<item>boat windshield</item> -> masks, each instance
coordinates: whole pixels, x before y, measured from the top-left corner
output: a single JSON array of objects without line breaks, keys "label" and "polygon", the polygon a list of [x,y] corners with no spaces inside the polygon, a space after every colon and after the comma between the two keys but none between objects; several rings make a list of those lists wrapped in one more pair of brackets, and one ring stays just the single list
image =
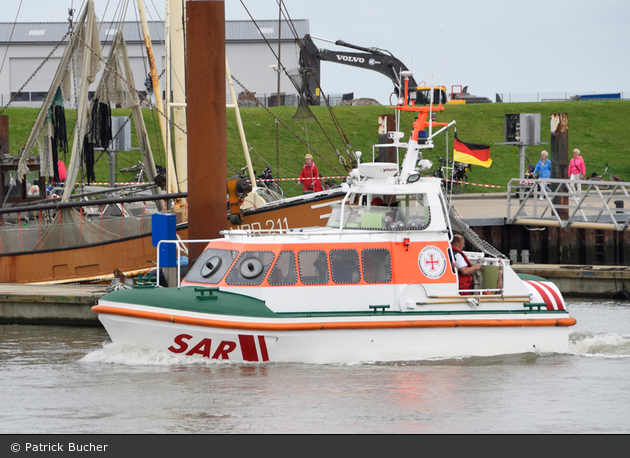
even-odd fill
[{"label": "boat windshield", "polygon": [[[384,199],[377,197],[373,197],[370,205],[345,205],[342,227],[348,229],[395,230],[424,230],[430,225],[430,211],[429,206],[424,204],[426,196],[421,194],[419,195],[388,196]],[[340,227],[341,213],[341,204],[336,204],[332,209],[327,225],[329,227]],[[391,201],[389,205],[384,202]]]}]

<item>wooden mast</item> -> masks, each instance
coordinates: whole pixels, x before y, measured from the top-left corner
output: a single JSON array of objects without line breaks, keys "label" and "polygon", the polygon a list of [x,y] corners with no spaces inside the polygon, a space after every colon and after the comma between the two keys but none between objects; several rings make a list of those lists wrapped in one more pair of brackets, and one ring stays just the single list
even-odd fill
[{"label": "wooden mast", "polygon": [[152,46],[143,0],[137,0],[138,7],[147,54],[150,68],[153,89],[156,100],[156,106],[160,114],[159,119],[162,137],[164,140],[165,152],[167,163],[167,193],[177,193],[177,178],[172,156],[170,144],[167,140],[167,122],[166,117],[168,114],[164,109],[156,66]]},{"label": "wooden mast", "polygon": [[170,18],[170,55],[167,55],[167,65],[170,60],[170,67],[173,71],[171,80],[172,94],[172,101],[170,105],[172,109],[174,126],[176,126],[173,131],[175,151],[175,162],[177,173],[178,184],[180,192],[187,192],[188,188],[187,175],[187,146],[186,97],[185,87],[186,83],[185,74],[185,39],[184,16],[184,0],[168,0],[169,9],[167,13]]},{"label": "wooden mast", "polygon": [[[187,1],[186,8],[186,93],[190,98],[187,105],[188,135],[188,202],[189,206],[188,231],[189,239],[196,240],[216,238],[220,236],[220,231],[225,230],[227,221],[226,204],[227,161],[226,156],[226,126],[225,7],[224,2],[215,0]],[[189,249],[189,258],[194,261],[204,249],[203,244],[190,244]]]}]

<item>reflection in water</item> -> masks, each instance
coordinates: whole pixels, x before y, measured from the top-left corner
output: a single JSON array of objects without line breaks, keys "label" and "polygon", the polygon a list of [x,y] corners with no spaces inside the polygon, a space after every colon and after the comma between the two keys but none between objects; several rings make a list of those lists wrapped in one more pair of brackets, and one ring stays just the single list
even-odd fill
[{"label": "reflection in water", "polygon": [[576,302],[568,304],[579,323],[571,332],[569,355],[531,354],[477,358],[381,363],[312,365],[303,364],[243,363],[185,357],[112,344],[103,328],[48,326],[0,326],[0,389],[5,395],[0,433],[436,433],[525,433],[547,431],[563,433],[630,432],[630,379],[630,303]]}]

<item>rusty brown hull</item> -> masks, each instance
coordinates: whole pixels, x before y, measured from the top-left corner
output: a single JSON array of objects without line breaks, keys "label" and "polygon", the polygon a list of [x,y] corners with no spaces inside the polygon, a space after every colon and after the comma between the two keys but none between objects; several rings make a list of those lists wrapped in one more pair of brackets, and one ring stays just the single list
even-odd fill
[{"label": "rusty brown hull", "polygon": [[[118,269],[128,274],[133,274],[155,267],[156,257],[156,249],[152,244],[151,234],[139,236],[86,246],[54,250],[0,255],[0,283],[80,282],[111,278],[114,270]],[[342,199],[341,192],[323,196],[315,196],[301,200],[281,202],[277,205],[246,212],[243,224],[234,227],[226,219],[226,229],[234,229],[271,230],[317,226],[324,226],[331,208],[325,204]],[[177,234],[183,239],[188,239],[188,225],[179,225]]]}]

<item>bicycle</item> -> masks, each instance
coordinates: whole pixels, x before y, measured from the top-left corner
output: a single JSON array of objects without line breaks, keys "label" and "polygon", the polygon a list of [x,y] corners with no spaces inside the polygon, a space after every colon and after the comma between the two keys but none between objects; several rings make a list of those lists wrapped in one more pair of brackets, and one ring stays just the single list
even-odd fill
[{"label": "bicycle", "polygon": [[[138,160],[138,164],[124,168],[118,170],[124,173],[133,172],[137,172],[136,176],[132,179],[128,181],[131,183],[139,183],[148,182],[148,178],[145,167],[144,163]],[[161,176],[165,175],[165,168],[159,165],[156,165],[156,181],[160,180]]]},{"label": "bicycle", "polygon": [[452,171],[449,180],[445,180],[445,176],[443,170],[447,164],[447,160],[441,157],[438,157],[439,165],[433,175],[434,176],[441,179],[446,192],[452,193],[457,195],[463,193],[467,187],[468,178],[466,173],[470,167],[470,165],[466,163],[454,162]]},{"label": "bicycle", "polygon": [[319,173],[319,175],[322,187],[325,190],[335,189],[341,187],[341,185],[330,179],[326,180],[323,179],[323,177],[322,173]]},{"label": "bicycle", "polygon": [[[593,172],[588,180],[595,181],[601,181],[608,182],[606,181],[615,182],[626,182],[623,179],[608,172],[609,167],[609,163],[607,163],[602,173],[598,175],[596,172]],[[599,185],[599,189],[605,190],[610,187],[607,185]],[[603,178],[606,174],[608,177],[608,181]]]},{"label": "bicycle", "polygon": [[[265,188],[278,194],[281,196],[285,195],[283,189],[278,182],[275,181],[273,177],[273,173],[269,165],[261,174],[257,175],[255,170],[253,174],[257,177],[256,184],[257,187]],[[240,175],[246,177],[247,175],[247,167],[242,167]]]}]

